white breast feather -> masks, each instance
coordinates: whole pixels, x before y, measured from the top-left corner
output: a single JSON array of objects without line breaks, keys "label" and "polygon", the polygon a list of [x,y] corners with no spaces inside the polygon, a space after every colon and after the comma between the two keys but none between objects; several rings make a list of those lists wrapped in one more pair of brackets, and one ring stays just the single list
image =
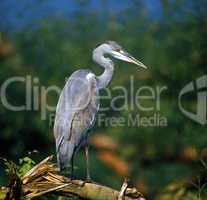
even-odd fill
[{"label": "white breast feather", "polygon": [[89,80],[94,77],[94,74],[92,73],[88,73],[86,77],[87,79],[88,80]]}]

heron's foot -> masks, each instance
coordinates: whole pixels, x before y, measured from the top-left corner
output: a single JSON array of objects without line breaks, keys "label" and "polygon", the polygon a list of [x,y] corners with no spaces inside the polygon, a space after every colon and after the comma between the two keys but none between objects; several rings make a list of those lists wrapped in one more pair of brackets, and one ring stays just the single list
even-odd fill
[{"label": "heron's foot", "polygon": [[89,183],[93,183],[93,180],[90,178],[86,178],[84,181],[84,182]]},{"label": "heron's foot", "polygon": [[84,183],[89,183],[98,184],[94,181],[89,177],[87,177],[84,181]]},{"label": "heron's foot", "polygon": [[70,180],[76,180],[77,178],[74,174],[70,174],[69,177]]}]

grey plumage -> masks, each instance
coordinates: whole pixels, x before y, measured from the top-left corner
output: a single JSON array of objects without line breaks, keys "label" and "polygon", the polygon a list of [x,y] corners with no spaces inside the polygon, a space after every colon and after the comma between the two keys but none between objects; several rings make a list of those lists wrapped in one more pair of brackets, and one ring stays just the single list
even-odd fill
[{"label": "grey plumage", "polygon": [[64,88],[62,92],[57,106],[54,127],[54,132],[56,140],[56,147],[59,167],[62,169],[68,164],[71,159],[73,155],[80,147],[84,143],[87,138],[87,131],[90,129],[94,122],[96,114],[98,110],[99,104],[97,97],[98,96],[97,83],[95,77],[91,77],[90,79],[86,79],[87,75],[91,73],[89,70],[78,70],[71,75]]},{"label": "grey plumage", "polygon": [[58,164],[61,169],[65,168],[69,163],[72,159],[74,155],[79,149],[79,148],[87,143],[88,131],[93,127],[99,107],[98,94],[99,90],[106,87],[110,82],[112,78],[114,69],[114,65],[111,59],[104,56],[109,55],[118,59],[133,63],[145,68],[145,66],[122,49],[120,45],[113,41],[107,41],[96,48],[93,52],[93,60],[102,67],[104,68],[104,72],[98,77],[89,70],[79,70],[73,73],[68,80],[65,85],[61,93],[56,109],[56,113],[54,125],[54,134],[56,142],[56,149]]}]

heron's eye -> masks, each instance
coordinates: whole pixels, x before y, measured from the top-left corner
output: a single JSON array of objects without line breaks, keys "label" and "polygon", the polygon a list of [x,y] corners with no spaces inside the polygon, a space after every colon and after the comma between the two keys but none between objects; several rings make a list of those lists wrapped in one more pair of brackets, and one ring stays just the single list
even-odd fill
[{"label": "heron's eye", "polygon": [[121,54],[125,52],[121,49],[117,49],[114,51],[121,53]]}]

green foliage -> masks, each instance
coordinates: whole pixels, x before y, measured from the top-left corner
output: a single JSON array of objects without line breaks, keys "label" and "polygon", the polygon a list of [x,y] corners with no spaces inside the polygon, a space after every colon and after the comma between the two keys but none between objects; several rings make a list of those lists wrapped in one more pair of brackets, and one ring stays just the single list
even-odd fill
[{"label": "green foliage", "polygon": [[10,161],[9,161],[6,159],[2,159],[4,163],[5,167],[6,166],[5,170],[8,175],[12,175],[10,174],[16,175],[20,178],[24,176],[35,164],[35,163],[32,159],[28,157],[23,157],[25,158],[20,158],[19,160],[19,164],[15,164],[14,162]]},{"label": "green foliage", "polygon": [[23,175],[27,173],[25,172],[28,172],[35,164],[35,163],[32,159],[28,157],[24,157],[24,158],[19,159],[18,174],[20,177],[25,176]]}]

